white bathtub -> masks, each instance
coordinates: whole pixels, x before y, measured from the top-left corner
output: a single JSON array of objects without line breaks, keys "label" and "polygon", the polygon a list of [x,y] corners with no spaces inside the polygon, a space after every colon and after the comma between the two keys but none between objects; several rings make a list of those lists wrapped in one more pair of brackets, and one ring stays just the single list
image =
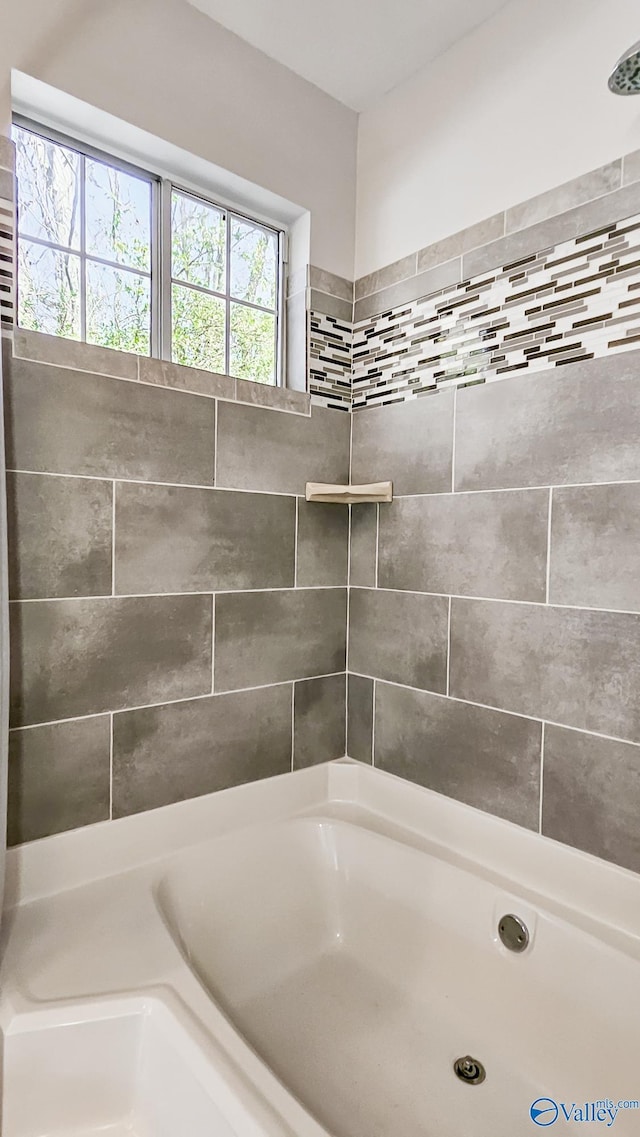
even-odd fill
[{"label": "white bathtub", "polygon": [[[56,838],[14,856],[12,889],[19,904],[7,929],[0,1004],[5,1038],[5,1074],[13,1037],[24,1040],[25,1015],[59,1013],[67,1000],[85,1000],[144,995],[171,1007],[215,1074],[220,1115],[233,1134],[278,1137],[532,1137],[545,1127],[553,1132],[640,1134],[640,1049],[640,878],[384,774],[342,763],[174,807],[87,834]],[[520,916],[530,931],[530,946],[521,954],[510,953],[498,939],[498,921],[507,912]],[[466,1085],[453,1073],[454,1060],[468,1054],[485,1065],[486,1081]]]},{"label": "white bathtub", "polygon": [[[221,841],[205,869],[195,855],[167,873],[159,888],[159,902],[195,973],[251,1046],[328,1132],[338,1137],[492,1137],[537,1131],[528,1110],[542,1096],[569,1104],[640,1096],[640,971],[637,960],[473,872],[366,829],[336,820],[304,819]],[[513,911],[524,919],[531,936],[529,949],[517,955],[503,947],[496,932],[500,916]],[[453,1062],[467,1053],[482,1061],[488,1074],[483,1085],[468,1085],[455,1078]],[[616,1133],[640,1133],[640,1111],[617,1115]]]}]

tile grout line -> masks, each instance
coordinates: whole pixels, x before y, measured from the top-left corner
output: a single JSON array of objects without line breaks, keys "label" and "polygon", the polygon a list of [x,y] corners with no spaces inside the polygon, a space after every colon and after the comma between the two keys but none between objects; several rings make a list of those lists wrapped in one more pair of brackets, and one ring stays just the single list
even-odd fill
[{"label": "tile grout line", "polygon": [[452,597],[449,595],[448,602],[448,612],[447,635],[447,655],[446,678],[446,695],[449,696],[450,690],[450,673],[451,651],[451,624],[452,602]]},{"label": "tile grout line", "polygon": [[536,723],[546,722],[547,725],[614,742],[640,747],[640,741],[595,731],[547,719],[543,719],[539,716],[516,711],[494,705],[481,703],[474,700],[463,698],[459,696],[447,695],[443,692],[417,687],[408,684],[353,671],[353,675],[371,680],[376,683],[381,682],[394,687],[441,699],[447,699],[452,702],[487,710]]},{"label": "tile grout line", "polygon": [[[163,488],[204,490],[228,493],[249,494],[289,498],[303,495],[267,489],[222,486],[203,483],[170,482],[141,478],[129,478],[121,476],[65,473],[50,471],[8,468],[6,473],[45,477],[119,483],[135,485],[154,486]],[[589,482],[544,483],[526,486],[489,487],[476,489],[458,489],[453,491],[394,494],[394,500],[422,498],[432,498],[443,499],[454,496],[509,493],[523,493],[553,489],[560,490],[607,487],[611,486],[640,485],[640,478],[623,479]]]},{"label": "tile grout line", "polygon": [[211,593],[212,605],[212,624],[211,647],[211,695],[215,694],[215,630],[216,598],[215,592]]},{"label": "tile grout line", "polygon": [[115,588],[116,578],[116,481],[113,479],[112,486],[112,549],[111,568],[112,584],[111,595],[115,598],[116,592]]},{"label": "tile grout line", "polygon": [[113,713],[109,712],[110,744],[110,753],[109,792],[109,820],[113,820],[113,753],[114,731],[114,726]]},{"label": "tile grout line", "polygon": [[[348,510],[348,548],[347,571],[345,644],[345,756],[348,756],[349,694],[349,660],[350,626],[351,572],[351,546],[353,515],[353,507],[350,503]],[[352,484],[353,444],[353,413],[350,412],[348,466],[348,483]]]},{"label": "tile grout line", "polygon": [[376,708],[376,687],[377,681],[374,677],[372,685],[372,721],[371,744],[371,763],[372,767],[375,767],[375,726],[376,718],[375,714]]},{"label": "tile grout line", "polygon": [[455,470],[456,448],[457,407],[457,398],[458,386],[454,387],[453,400],[452,427],[452,444],[451,467],[451,494],[455,493]]},{"label": "tile grout line", "polygon": [[7,469],[7,473],[42,477],[47,478],[64,478],[89,481],[110,482],[132,485],[153,486],[161,488],[192,490],[205,490],[210,492],[248,494],[286,498],[294,498],[296,494],[273,490],[239,488],[202,483],[171,482],[161,481],[145,478],[129,478],[118,476],[64,473],[51,471],[16,469]]},{"label": "tile grout line", "polygon": [[553,500],[553,488],[549,488],[547,540],[546,575],[545,605],[549,605],[550,585],[551,555],[552,510]]},{"label": "tile grout line", "polygon": [[351,533],[353,513],[352,513],[353,507],[350,503],[348,507],[348,534],[347,567],[346,612],[345,639],[345,715],[345,756],[348,756],[348,703],[349,699],[348,680],[349,644],[350,607],[351,553]]},{"label": "tile grout line", "polygon": [[289,585],[278,587],[239,589],[204,588],[196,591],[184,591],[176,592],[172,591],[149,593],[120,593],[115,596],[111,593],[105,594],[82,596],[77,595],[56,597],[40,597],[9,600],[9,604],[34,604],[89,600],[100,601],[116,599],[121,600],[189,597],[210,595],[214,592],[223,595],[233,595],[265,593],[279,593],[299,591],[317,592],[346,591],[345,584],[339,585],[311,585],[307,586],[299,585],[295,588]]},{"label": "tile grout line", "polygon": [[295,764],[295,690],[296,682],[295,680],[291,682],[291,772],[294,772]]},{"label": "tile grout line", "polygon": [[541,836],[542,834],[543,808],[544,765],[545,730],[545,722],[543,719],[541,726],[541,741],[540,764],[540,787],[539,808],[538,831]]},{"label": "tile grout line", "polygon": [[217,478],[218,450],[218,424],[219,418],[218,399],[214,399],[214,443],[213,466],[213,487],[216,488]]},{"label": "tile grout line", "polygon": [[303,681],[309,681],[344,675],[344,670],[311,676],[305,676],[301,679],[287,679],[251,686],[217,691],[213,696],[209,691],[199,694],[190,695],[175,699],[166,699],[162,702],[119,707],[78,715],[65,716],[59,719],[42,721],[10,727],[10,732],[18,732],[91,719],[112,715],[125,714],[141,710],[169,707],[189,702],[257,691],[286,686],[292,683]]},{"label": "tile grout line", "polygon": [[[247,589],[203,589],[196,591],[145,593],[128,593],[81,596],[45,597],[8,600],[9,605],[51,604],[87,601],[171,599],[211,595],[213,590],[218,595],[235,596],[274,593],[279,594],[298,591],[317,592],[331,592],[344,591],[348,594],[350,589],[342,585],[289,586]],[[451,598],[469,603],[506,604],[561,611],[590,612],[623,616],[640,616],[640,609],[625,609],[551,603],[544,601],[431,592],[414,589],[391,588],[386,586],[373,587],[352,585],[360,591],[376,591],[413,596],[426,596],[443,599]]]},{"label": "tile grout line", "polygon": [[376,542],[375,551],[374,588],[378,590],[379,584],[379,543],[380,521],[380,503],[376,503]]},{"label": "tile grout line", "polygon": [[[524,600],[508,598],[479,596],[466,594],[428,592],[414,589],[391,588],[386,586],[379,586],[377,591],[414,596],[429,596],[435,598],[446,598],[450,596],[454,599],[470,603],[506,604],[558,610],[601,613],[606,614],[626,616],[640,616],[640,610],[595,607],[586,605],[573,605],[557,603],[546,603],[546,601]],[[376,591],[372,588],[358,585],[352,586],[361,591]],[[39,601],[12,601],[9,603],[30,603]]]},{"label": "tile grout line", "polygon": [[298,545],[299,523],[299,500],[297,495],[295,499],[294,536],[294,580],[293,585],[294,589],[298,587]]}]

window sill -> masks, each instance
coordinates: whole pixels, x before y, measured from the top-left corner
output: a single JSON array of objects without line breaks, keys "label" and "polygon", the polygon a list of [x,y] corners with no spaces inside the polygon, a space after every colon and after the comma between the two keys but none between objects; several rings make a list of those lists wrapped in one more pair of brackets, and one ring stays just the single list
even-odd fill
[{"label": "window sill", "polygon": [[311,412],[311,402],[309,393],[286,388],[271,386],[193,368],[158,359],[145,357],[33,331],[16,328],[13,337],[13,355],[20,358],[118,379],[171,388],[175,390],[207,397],[233,401],[309,416]]}]

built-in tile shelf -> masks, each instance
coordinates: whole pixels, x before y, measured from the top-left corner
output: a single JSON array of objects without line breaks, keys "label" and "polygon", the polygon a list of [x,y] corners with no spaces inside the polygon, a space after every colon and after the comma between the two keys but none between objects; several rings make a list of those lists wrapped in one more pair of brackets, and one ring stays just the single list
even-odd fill
[{"label": "built-in tile shelf", "polygon": [[382,481],[375,483],[348,485],[318,483],[306,482],[306,501],[313,502],[350,504],[384,502],[393,502],[393,485],[391,481]]}]

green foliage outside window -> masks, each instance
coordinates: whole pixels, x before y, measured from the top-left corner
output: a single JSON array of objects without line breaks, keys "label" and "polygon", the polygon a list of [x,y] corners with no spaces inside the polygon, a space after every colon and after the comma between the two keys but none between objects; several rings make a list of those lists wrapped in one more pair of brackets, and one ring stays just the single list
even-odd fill
[{"label": "green foliage outside window", "polygon": [[[22,327],[75,339],[84,337],[90,343],[145,355],[151,353],[151,218],[152,182],[16,126],[19,227],[19,323]],[[189,194],[171,190],[171,357],[177,362],[264,383],[276,382],[276,315],[278,259],[276,234]]]}]

